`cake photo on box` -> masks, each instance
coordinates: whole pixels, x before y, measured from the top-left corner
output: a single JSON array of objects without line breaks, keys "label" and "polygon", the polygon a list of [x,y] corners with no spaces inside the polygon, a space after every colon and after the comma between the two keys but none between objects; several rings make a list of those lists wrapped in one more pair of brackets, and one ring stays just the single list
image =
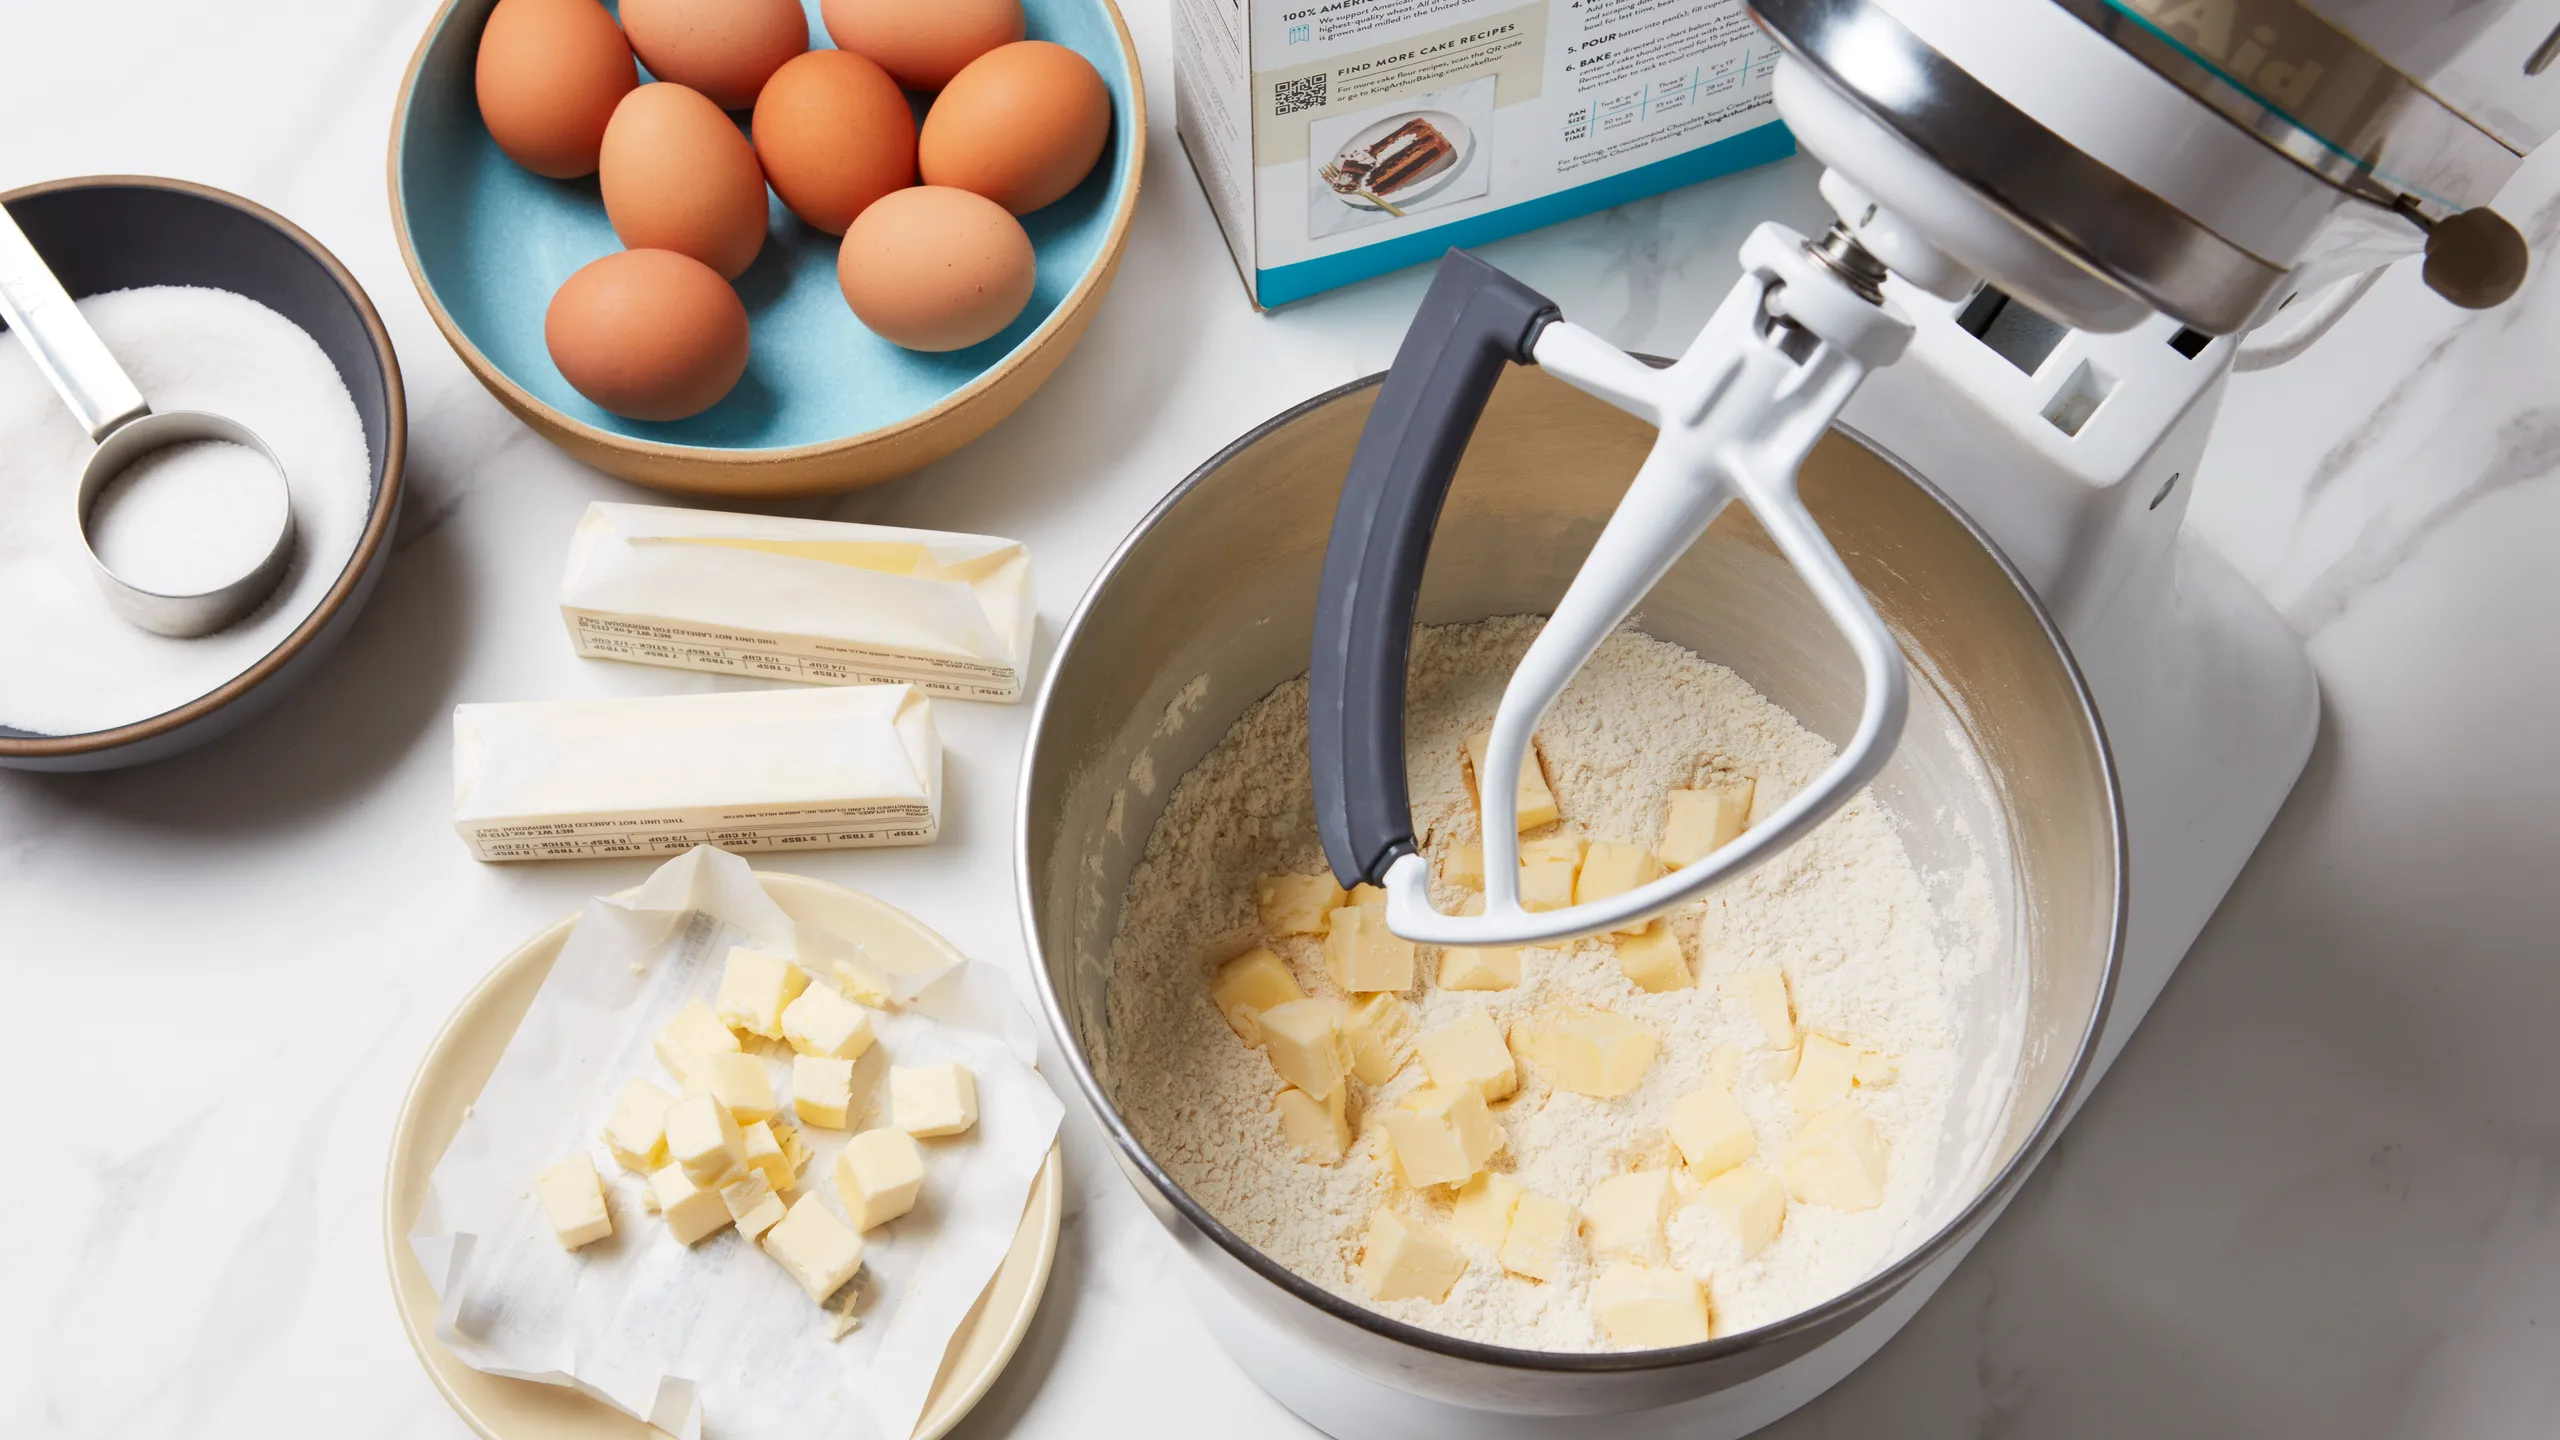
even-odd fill
[{"label": "cake photo on box", "polygon": [[1307,234],[1317,240],[1380,226],[1403,228],[1428,226],[1421,216],[1483,201],[1493,192],[1496,156],[1492,135],[1498,76],[1487,74],[1434,91],[1380,96],[1376,104],[1343,114],[1322,116],[1309,121],[1306,178]]},{"label": "cake photo on box", "polygon": [[1391,198],[1398,191],[1428,177],[1453,169],[1459,154],[1447,136],[1425,116],[1415,114],[1373,144],[1346,149],[1336,158],[1332,187],[1339,193],[1357,195],[1360,190]]}]

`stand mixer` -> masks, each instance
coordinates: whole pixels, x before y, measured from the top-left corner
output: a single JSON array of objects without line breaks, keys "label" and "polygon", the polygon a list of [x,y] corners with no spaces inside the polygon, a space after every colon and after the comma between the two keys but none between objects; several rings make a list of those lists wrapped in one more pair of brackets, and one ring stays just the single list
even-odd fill
[{"label": "stand mixer", "polygon": [[[1765,224],[1742,247],[1743,277],[1679,361],[1656,369],[1616,350],[1506,275],[1453,252],[1427,296],[1362,436],[1327,550],[1309,688],[1318,824],[1336,878],[1385,888],[1390,929],[1424,944],[1519,946],[1615,929],[1692,898],[1799,839],[1877,774],[1899,738],[1908,697],[1903,655],[1794,492],[1797,464],[1834,423],[1934,483],[1994,539],[2059,627],[2100,711],[2120,783],[2130,894],[2116,989],[2091,1074],[2118,1054],[2273,819],[2312,750],[2320,701],[2305,652],[2261,595],[2182,526],[2194,474],[2230,374],[2298,355],[2366,291],[2383,264],[2423,253],[2428,285],[2468,308],[2501,303],[2524,277],[2524,241],[2484,205],[2560,118],[2560,3],[2352,0],[1753,0],[1751,12],[1783,49],[1774,99],[1801,144],[1827,165],[1820,189],[1840,218],[1818,241]],[[1435,911],[1408,813],[1401,732],[1406,644],[1435,517],[1475,420],[1505,364],[1533,365],[1659,427],[1660,439],[1503,697],[1482,763],[1488,777],[1517,772],[1539,718],[1581,665],[1733,498],[1746,503],[1854,651],[1866,689],[1856,728],[1826,773],[1713,855],[1609,900],[1536,913],[1519,906],[1513,787],[1484,783],[1485,903],[1476,916]],[[1587,1429],[1592,1421],[1459,1407],[1351,1373],[1203,1285],[1194,1296],[1231,1353],[1290,1408],[1333,1435],[1526,1436]],[[1613,1434],[1741,1435],[1799,1407],[1867,1359],[1916,1311],[1983,1232],[1977,1227],[1876,1311],[1813,1351],[1702,1399],[1608,1417]]]}]

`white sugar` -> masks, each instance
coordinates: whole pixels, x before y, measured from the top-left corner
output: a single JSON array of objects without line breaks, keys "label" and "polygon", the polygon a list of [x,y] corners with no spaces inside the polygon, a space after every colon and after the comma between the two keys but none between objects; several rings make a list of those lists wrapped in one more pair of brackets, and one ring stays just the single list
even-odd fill
[{"label": "white sugar", "polygon": [[245,444],[202,439],[168,446],[140,456],[100,489],[89,518],[90,547],[107,569],[126,583],[158,594],[184,595],[208,592],[249,573],[268,553],[283,522],[284,490],[267,458]]},{"label": "white sugar", "polygon": [[[226,415],[249,427],[273,449],[291,484],[297,534],[292,561],[276,592],[250,615],[216,635],[180,640],[144,632],[111,610],[82,553],[72,502],[91,444],[12,336],[0,336],[0,618],[0,724],[44,734],[78,734],[145,720],[211,692],[260,661],[310,615],[344,571],[371,512],[370,459],[354,400],[323,350],[293,322],[245,296],[199,287],[154,287],[89,297],[79,307],[156,410],[195,409]],[[199,532],[192,544],[167,545],[167,506],[187,503],[164,494],[156,504],[137,485],[103,539],[123,562],[183,581],[226,562],[225,537],[247,526],[238,515]],[[182,458],[166,479],[199,464]]]}]

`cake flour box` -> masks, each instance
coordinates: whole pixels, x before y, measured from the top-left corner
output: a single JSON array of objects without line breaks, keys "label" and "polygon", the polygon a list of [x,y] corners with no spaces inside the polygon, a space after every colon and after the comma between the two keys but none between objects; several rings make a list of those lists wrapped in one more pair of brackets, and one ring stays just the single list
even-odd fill
[{"label": "cake flour box", "polygon": [[1435,257],[1451,246],[1479,243],[1789,155],[1794,147],[1769,98],[1778,47],[1732,0],[1175,0],[1177,126],[1256,304],[1266,308]]}]

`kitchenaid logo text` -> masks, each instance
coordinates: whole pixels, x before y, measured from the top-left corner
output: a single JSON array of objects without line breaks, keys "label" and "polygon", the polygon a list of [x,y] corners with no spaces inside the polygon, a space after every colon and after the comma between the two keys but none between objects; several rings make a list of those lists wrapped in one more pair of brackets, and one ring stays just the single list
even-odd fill
[{"label": "kitchenaid logo text", "polygon": [[2302,43],[2285,36],[2276,21],[2301,15],[2291,3],[2270,4],[2262,0],[2113,0],[2208,61],[2259,97],[2296,112],[2306,105],[2324,69],[2319,61],[2287,48]]}]

